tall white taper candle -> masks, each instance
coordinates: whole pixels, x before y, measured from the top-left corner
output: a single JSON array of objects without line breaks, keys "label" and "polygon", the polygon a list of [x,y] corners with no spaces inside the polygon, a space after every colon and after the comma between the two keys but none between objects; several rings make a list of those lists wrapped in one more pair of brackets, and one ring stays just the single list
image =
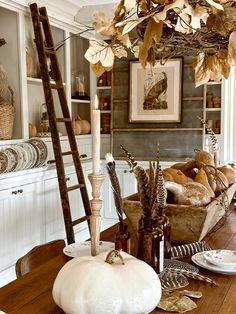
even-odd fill
[{"label": "tall white taper candle", "polygon": [[92,112],[92,155],[93,163],[92,161],[93,170],[93,174],[98,175],[100,174],[100,110],[98,110],[98,98],[96,94],[94,102],[94,108]]}]

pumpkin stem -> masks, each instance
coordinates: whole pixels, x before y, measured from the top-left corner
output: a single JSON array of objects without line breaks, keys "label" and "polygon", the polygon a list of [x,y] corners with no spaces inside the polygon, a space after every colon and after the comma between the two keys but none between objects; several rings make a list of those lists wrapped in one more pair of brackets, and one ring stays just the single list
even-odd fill
[{"label": "pumpkin stem", "polygon": [[112,264],[116,261],[114,261],[116,257],[120,258],[121,261],[123,265],[125,264],[122,256],[121,255],[121,250],[111,250],[107,255],[105,261],[106,262],[110,264]]}]

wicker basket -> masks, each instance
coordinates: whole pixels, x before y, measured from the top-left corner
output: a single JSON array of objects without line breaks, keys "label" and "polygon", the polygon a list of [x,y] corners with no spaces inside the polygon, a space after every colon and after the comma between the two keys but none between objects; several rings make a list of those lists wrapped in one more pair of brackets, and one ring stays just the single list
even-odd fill
[{"label": "wicker basket", "polygon": [[10,101],[7,99],[0,96],[0,140],[4,140],[11,139],[12,137],[13,131],[13,127],[15,114],[14,97],[14,93],[11,87],[9,85],[8,88],[10,95]]}]

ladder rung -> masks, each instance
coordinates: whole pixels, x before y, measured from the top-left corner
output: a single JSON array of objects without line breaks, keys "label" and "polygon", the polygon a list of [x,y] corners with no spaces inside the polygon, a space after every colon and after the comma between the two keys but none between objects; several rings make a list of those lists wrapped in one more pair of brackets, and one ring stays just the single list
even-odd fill
[{"label": "ladder rung", "polygon": [[63,151],[62,156],[72,155],[78,152],[76,151],[66,151],[68,152],[64,152]]},{"label": "ladder rung", "polygon": [[56,118],[56,122],[71,122],[71,119],[69,118]]},{"label": "ladder rung", "polygon": [[90,216],[85,216],[80,218],[79,218],[73,221],[72,222],[73,227],[74,226],[82,222],[90,219]]},{"label": "ladder rung", "polygon": [[41,21],[47,21],[47,17],[43,15],[39,15],[40,22]]},{"label": "ladder rung", "polygon": [[[78,153],[77,151],[67,151],[69,152],[64,152],[63,151],[62,156],[66,156],[75,154],[79,154]],[[56,160],[48,160],[47,162],[48,164],[52,164],[56,162]],[[88,156],[85,154],[83,154],[78,157],[82,158],[86,158]]]},{"label": "ladder rung", "polygon": [[56,52],[53,50],[45,47],[44,50],[47,56],[48,55],[55,55]]},{"label": "ladder rung", "polygon": [[61,82],[57,83],[51,83],[50,85],[52,89],[58,89],[63,88],[63,83]]},{"label": "ladder rung", "polygon": [[67,188],[68,193],[70,191],[72,191],[78,189],[79,189],[85,186],[84,184],[77,184],[79,185],[76,185],[68,187]]}]

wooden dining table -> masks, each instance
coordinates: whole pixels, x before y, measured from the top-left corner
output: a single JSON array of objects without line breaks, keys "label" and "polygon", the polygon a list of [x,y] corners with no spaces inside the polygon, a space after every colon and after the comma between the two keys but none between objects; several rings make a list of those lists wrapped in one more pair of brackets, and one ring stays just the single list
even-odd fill
[{"label": "wooden dining table", "polygon": [[[52,297],[52,289],[54,281],[59,271],[70,258],[62,254],[45,263],[22,277],[11,282],[0,289],[0,309],[8,314],[18,313],[19,314],[57,314],[64,313],[55,303]],[[198,267],[200,274],[207,276],[215,281],[217,285],[207,283],[197,280],[189,279],[189,285],[183,289],[194,291],[198,291],[202,292],[202,297],[194,300],[198,307],[190,312],[192,313],[211,314],[217,313],[224,314],[231,314],[236,313],[236,275],[225,275],[217,273]],[[236,250],[236,207],[232,203],[225,219],[221,219],[215,228],[214,232],[210,232],[204,239],[213,249],[227,249]],[[117,226],[115,225],[101,233],[101,240],[106,241],[113,241]],[[135,255],[136,237],[132,233],[132,251]],[[165,313],[165,311],[157,308],[151,313]],[[192,263],[189,257],[186,261]]]}]

